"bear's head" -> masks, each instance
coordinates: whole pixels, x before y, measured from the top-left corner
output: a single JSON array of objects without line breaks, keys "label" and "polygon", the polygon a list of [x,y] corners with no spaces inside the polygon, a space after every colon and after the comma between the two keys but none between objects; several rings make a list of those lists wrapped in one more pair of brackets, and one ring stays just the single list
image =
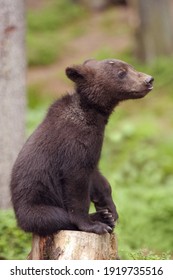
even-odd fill
[{"label": "bear's head", "polygon": [[82,64],[66,68],[66,73],[69,79],[76,83],[76,89],[80,96],[86,103],[94,106],[106,113],[111,112],[116,104],[120,101],[131,99],[136,99],[144,97],[147,93],[151,91],[153,87],[154,78],[144,73],[139,72],[135,70],[132,66],[120,60],[113,59],[109,59],[98,61],[91,59],[86,61]]}]

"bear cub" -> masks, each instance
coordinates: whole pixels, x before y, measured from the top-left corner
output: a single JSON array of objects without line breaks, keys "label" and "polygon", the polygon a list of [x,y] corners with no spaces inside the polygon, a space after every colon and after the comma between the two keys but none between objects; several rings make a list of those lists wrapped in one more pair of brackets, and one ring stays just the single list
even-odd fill
[{"label": "bear cub", "polygon": [[[107,180],[99,171],[98,166],[103,141],[105,126],[114,108],[123,100],[142,98],[153,88],[152,84],[154,79],[150,76],[146,74],[138,72],[130,65],[122,61],[114,59],[107,59],[102,61],[88,60],[82,64],[66,68],[66,76],[75,83],[75,92],[65,96],[56,102],[50,107],[44,120],[29,138],[20,152],[12,170],[11,183],[11,187],[12,201],[18,224],[22,229],[28,232],[32,232],[42,236],[53,234],[60,230],[77,230],[102,234],[113,231],[118,216],[115,205],[111,196],[111,188]],[[96,213],[89,214],[89,208],[91,200],[95,204]]]}]

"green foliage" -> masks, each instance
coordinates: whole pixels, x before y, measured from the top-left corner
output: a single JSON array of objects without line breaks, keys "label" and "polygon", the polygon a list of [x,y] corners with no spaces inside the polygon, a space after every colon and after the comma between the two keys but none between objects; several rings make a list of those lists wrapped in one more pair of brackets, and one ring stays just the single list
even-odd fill
[{"label": "green foliage", "polygon": [[38,65],[48,65],[52,63],[57,59],[59,58],[60,54],[62,54],[62,43],[59,43],[59,40],[56,33],[50,34],[52,33],[47,32],[45,33],[41,33],[37,35],[32,32],[28,32],[27,35],[28,55],[29,61],[29,65],[35,66]]},{"label": "green foliage", "polygon": [[38,85],[33,85],[29,87],[28,86],[27,95],[28,107],[27,118],[26,122],[27,128],[26,134],[29,135],[33,132],[33,130],[43,119],[46,114],[47,110],[47,108],[53,100],[53,98],[50,98],[49,93],[48,95],[42,94],[42,91],[40,86]]},{"label": "green foliage", "polygon": [[45,7],[44,7],[40,10],[33,10],[28,13],[28,24],[29,30],[33,31],[34,32],[40,32],[56,30],[56,31],[71,23],[73,20],[73,22],[77,19],[81,17],[84,12],[84,11],[80,6],[69,0],[53,0],[55,1],[50,1],[50,3]]},{"label": "green foliage", "polygon": [[[113,190],[114,199],[117,205],[120,216],[120,220],[117,229],[119,240],[119,245],[123,258],[130,258],[129,252],[134,251],[140,248],[150,248],[151,251],[160,252],[162,257],[163,252],[171,252],[173,245],[172,233],[173,231],[173,212],[172,201],[173,191],[172,187],[173,177],[172,171],[173,161],[173,152],[172,148],[173,134],[171,130],[166,132],[163,137],[162,126],[159,125],[153,111],[147,108],[147,99],[142,101],[143,107],[141,105],[141,101],[134,101],[139,108],[134,108],[135,116],[131,111],[127,113],[127,108],[118,109],[120,113],[117,112],[118,118],[114,113],[107,128],[102,158],[100,166],[102,171],[110,180]],[[162,106],[161,99],[159,105]],[[130,101],[129,106],[131,107]]]},{"label": "green foliage", "polygon": [[153,251],[144,250],[142,251],[136,252],[129,254],[128,259],[137,260],[166,260],[171,259],[171,255],[168,253],[164,253],[159,255],[152,252]]},{"label": "green foliage", "polygon": [[15,220],[13,212],[10,210],[2,211],[1,209],[0,214],[0,237],[1,235],[0,242],[0,259],[6,259],[10,260],[15,259],[26,259],[29,252],[31,248],[31,235],[23,232],[16,226],[16,220]]},{"label": "green foliage", "polygon": [[[27,13],[28,27],[27,39],[28,55],[28,61],[29,65],[35,66],[40,65],[48,65],[52,63],[62,55],[65,47],[69,41],[71,37],[79,36],[82,29],[76,28],[76,22],[80,19],[85,15],[84,9],[80,6],[75,4],[69,0],[53,0],[48,4],[40,10],[32,10]],[[73,25],[70,23],[73,22]]]}]

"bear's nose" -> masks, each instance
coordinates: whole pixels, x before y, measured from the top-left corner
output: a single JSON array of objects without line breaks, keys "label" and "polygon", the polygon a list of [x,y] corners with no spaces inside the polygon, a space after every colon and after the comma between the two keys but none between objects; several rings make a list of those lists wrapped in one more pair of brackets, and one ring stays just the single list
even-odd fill
[{"label": "bear's nose", "polygon": [[148,76],[145,80],[145,84],[150,87],[152,87],[152,86],[154,79],[152,76]]}]

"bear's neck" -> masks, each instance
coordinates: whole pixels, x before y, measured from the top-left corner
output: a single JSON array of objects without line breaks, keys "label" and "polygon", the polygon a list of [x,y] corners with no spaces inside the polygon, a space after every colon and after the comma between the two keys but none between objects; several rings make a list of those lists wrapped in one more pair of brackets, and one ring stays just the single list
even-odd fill
[{"label": "bear's neck", "polygon": [[72,101],[71,105],[69,109],[74,118],[74,120],[77,119],[79,123],[80,122],[85,123],[88,125],[94,125],[98,126],[103,129],[105,129],[104,128],[108,121],[109,116],[107,114],[100,112],[99,108],[96,108],[85,102],[84,102],[83,98],[82,101],[80,97],[77,93],[73,93],[75,94],[71,95]]},{"label": "bear's neck", "polygon": [[94,125],[103,129],[104,129],[105,126],[108,120],[108,118],[106,115],[102,114],[97,110],[91,106],[88,106],[88,104],[83,102],[77,93],[72,94],[74,95],[70,95],[71,100],[71,104],[68,108],[68,114],[67,113],[66,116],[68,115],[68,117],[76,122],[85,124],[90,126]]},{"label": "bear's neck", "polygon": [[[91,112],[91,114],[97,115],[99,118],[103,120],[106,125],[111,114],[114,110],[115,107],[118,106],[119,102],[119,100],[114,100],[113,104],[112,102],[106,104],[106,100],[105,102],[99,102],[101,103],[95,102],[94,98],[93,100],[88,99],[85,95],[84,93],[84,95],[80,92],[76,91],[78,92],[75,94],[77,99],[79,100],[80,104],[80,106],[84,112]],[[102,104],[103,103],[105,104]]]}]

